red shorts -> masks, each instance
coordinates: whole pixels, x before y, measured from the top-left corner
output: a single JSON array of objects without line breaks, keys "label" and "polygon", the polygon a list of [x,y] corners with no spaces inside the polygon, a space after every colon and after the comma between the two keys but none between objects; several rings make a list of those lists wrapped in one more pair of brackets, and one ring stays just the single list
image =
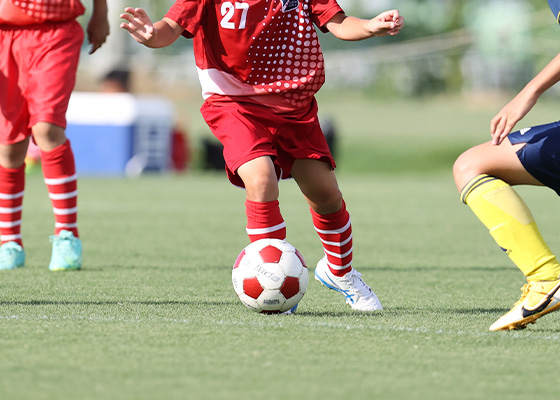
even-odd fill
[{"label": "red shorts", "polygon": [[77,67],[84,35],[82,28],[76,20],[62,22],[50,22],[26,26],[14,26],[0,25],[0,144],[11,144],[20,142],[31,134],[31,127],[38,122],[48,122],[66,128],[66,113],[71,93],[74,87]]},{"label": "red shorts", "polygon": [[275,164],[278,179],[286,179],[291,177],[291,170],[293,163],[296,159],[312,159],[324,161],[335,168],[335,164],[324,135],[319,124],[316,100],[312,103],[308,112],[297,118],[292,118],[288,115],[275,114],[266,107],[254,104],[229,101],[225,102],[205,102],[201,109],[201,113],[214,135],[224,145],[224,156],[228,177],[231,183],[240,187],[245,187],[236,170],[245,163],[261,156],[270,156]]}]

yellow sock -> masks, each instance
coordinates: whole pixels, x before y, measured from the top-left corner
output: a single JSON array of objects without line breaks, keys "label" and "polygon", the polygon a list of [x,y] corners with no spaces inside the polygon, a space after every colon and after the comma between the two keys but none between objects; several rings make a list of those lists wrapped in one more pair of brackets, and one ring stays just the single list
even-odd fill
[{"label": "yellow sock", "polygon": [[486,175],[479,175],[471,180],[463,189],[461,193],[461,200],[468,205],[475,214],[488,229],[497,243],[530,281],[536,281],[557,280],[560,275],[560,265],[548,247],[541,235],[530,211],[523,200],[508,184],[497,178]]}]

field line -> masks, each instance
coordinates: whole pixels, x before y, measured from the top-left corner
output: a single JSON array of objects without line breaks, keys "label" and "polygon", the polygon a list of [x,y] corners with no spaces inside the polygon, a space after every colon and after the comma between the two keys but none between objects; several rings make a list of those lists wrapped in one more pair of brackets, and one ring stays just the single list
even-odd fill
[{"label": "field line", "polygon": [[435,329],[422,326],[417,327],[375,324],[353,324],[316,321],[301,321],[285,320],[285,318],[294,318],[290,316],[263,316],[262,321],[210,320],[195,318],[172,318],[160,317],[142,318],[104,317],[77,315],[51,316],[43,314],[34,316],[13,314],[14,315],[0,315],[0,320],[7,321],[11,320],[26,321],[86,321],[104,323],[143,324],[164,323],[190,325],[198,327],[202,326],[249,327],[262,327],[279,328],[302,327],[320,329],[376,331],[381,332],[399,332],[438,336],[459,336],[489,338],[499,337],[514,340],[520,340],[524,339],[550,341],[560,341],[560,333],[535,332],[528,330],[523,331],[495,332],[449,329],[445,328]]}]

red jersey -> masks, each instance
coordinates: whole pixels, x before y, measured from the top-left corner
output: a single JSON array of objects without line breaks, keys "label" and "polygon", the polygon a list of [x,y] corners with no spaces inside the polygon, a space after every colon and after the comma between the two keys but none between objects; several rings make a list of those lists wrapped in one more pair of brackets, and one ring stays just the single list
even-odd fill
[{"label": "red jersey", "polygon": [[82,3],[78,0],[0,0],[0,24],[11,25],[28,25],[40,23],[48,21],[64,21],[76,18],[84,13],[85,9]]},{"label": "red jersey", "polygon": [[245,101],[255,102],[275,109],[279,112],[298,110],[309,105],[314,95],[325,81],[323,56],[313,23],[325,32],[324,25],[336,14],[343,11],[335,0],[177,0],[165,16],[185,28],[184,37],[193,38],[195,59],[204,98],[214,100],[243,96]]}]

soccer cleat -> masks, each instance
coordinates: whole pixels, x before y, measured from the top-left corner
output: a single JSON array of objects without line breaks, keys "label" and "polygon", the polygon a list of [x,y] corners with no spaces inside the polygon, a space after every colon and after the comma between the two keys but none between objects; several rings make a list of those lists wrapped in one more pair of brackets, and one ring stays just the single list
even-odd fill
[{"label": "soccer cleat", "polygon": [[288,310],[281,313],[279,314],[282,315],[291,315],[295,313],[298,307],[298,304],[295,305],[295,306]]},{"label": "soccer cleat", "polygon": [[11,241],[5,243],[0,246],[0,270],[10,270],[25,266],[24,265],[25,261],[25,252],[23,248],[16,242]]},{"label": "soccer cleat", "polygon": [[354,269],[341,277],[336,276],[331,273],[329,269],[325,257],[319,261],[315,270],[315,279],[328,288],[339,292],[345,296],[346,302],[350,305],[352,309],[363,311],[371,311],[382,310],[383,308],[379,300],[375,294],[362,278],[360,273]]},{"label": "soccer cleat", "polygon": [[63,230],[56,236],[51,236],[50,238],[52,245],[52,255],[48,270],[54,271],[77,270],[81,269],[82,259],[82,244],[80,239],[75,237],[71,231]]},{"label": "soccer cleat", "polygon": [[540,281],[530,282],[522,287],[522,295],[519,301],[517,301],[512,309],[500,318],[489,327],[490,331],[519,329],[523,329],[530,323],[534,323],[540,317],[556,310],[560,309],[560,279],[553,281]]}]

